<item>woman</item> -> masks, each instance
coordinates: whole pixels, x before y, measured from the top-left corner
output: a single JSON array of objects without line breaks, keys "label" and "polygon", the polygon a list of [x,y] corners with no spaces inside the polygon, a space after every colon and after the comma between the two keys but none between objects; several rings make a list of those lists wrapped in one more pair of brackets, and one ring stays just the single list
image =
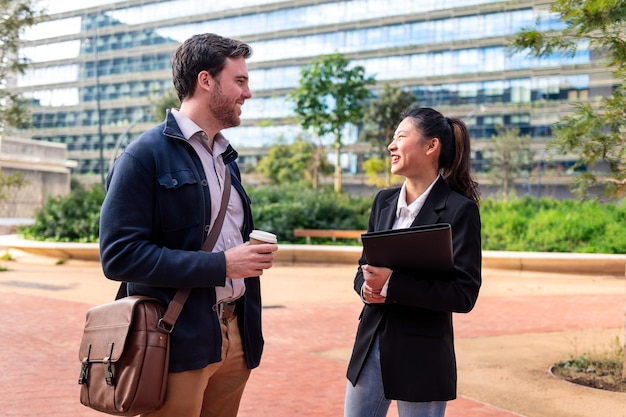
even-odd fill
[{"label": "woman", "polygon": [[444,417],[447,401],[456,398],[456,365],[453,341],[452,313],[467,313],[474,307],[481,283],[481,226],[478,206],[479,194],[477,185],[470,173],[470,137],[466,126],[460,119],[448,118],[430,108],[420,108],[405,112],[388,148],[391,158],[391,172],[406,178],[402,187],[379,191],[371,208],[368,232],[439,223],[451,223],[453,243],[454,272],[446,276],[423,273],[405,273],[387,268],[368,265],[364,255],[360,259],[354,285],[364,304],[353,350],[347,373],[348,380],[345,402],[345,417],[385,417],[391,401],[396,399],[399,417]]}]

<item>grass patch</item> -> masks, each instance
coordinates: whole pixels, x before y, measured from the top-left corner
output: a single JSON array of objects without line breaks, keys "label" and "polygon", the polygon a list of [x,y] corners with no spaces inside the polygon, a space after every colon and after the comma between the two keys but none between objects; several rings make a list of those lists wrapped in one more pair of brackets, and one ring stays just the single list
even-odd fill
[{"label": "grass patch", "polygon": [[554,375],[567,381],[577,384],[593,388],[617,392],[626,392],[626,375],[623,375],[624,351],[624,345],[617,336],[613,341],[610,348],[606,351],[585,353],[580,356],[571,358],[560,362],[553,366],[552,371]]},{"label": "grass patch", "polygon": [[[0,255],[0,261],[8,261],[12,260],[12,258],[9,252],[10,251],[6,251]],[[8,268],[1,264],[0,265],[0,272],[4,272],[9,270]]]}]

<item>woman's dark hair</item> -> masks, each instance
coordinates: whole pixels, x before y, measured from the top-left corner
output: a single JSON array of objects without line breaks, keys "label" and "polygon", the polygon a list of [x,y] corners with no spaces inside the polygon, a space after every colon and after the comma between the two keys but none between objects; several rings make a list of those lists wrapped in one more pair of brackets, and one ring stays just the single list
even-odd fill
[{"label": "woman's dark hair", "polygon": [[196,86],[198,73],[205,70],[214,78],[219,77],[226,63],[226,58],[237,58],[242,57],[246,59],[252,55],[252,50],[250,46],[240,41],[209,33],[192,36],[181,44],[172,55],[172,66],[173,82],[179,99],[182,103],[184,98],[192,96]]},{"label": "woman's dark hair", "polygon": [[401,119],[410,118],[416,129],[422,133],[424,140],[428,140],[435,137],[439,139],[441,149],[438,163],[439,171],[446,182],[452,189],[473,200],[478,204],[479,196],[478,184],[474,179],[471,173],[470,154],[470,136],[466,125],[460,118],[448,118],[432,108],[414,108],[406,111],[401,115]]}]

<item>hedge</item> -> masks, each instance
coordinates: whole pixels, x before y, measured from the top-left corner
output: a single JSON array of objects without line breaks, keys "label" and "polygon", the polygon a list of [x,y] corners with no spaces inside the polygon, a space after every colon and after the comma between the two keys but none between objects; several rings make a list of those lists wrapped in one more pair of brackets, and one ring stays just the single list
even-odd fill
[{"label": "hedge", "polygon": [[[595,253],[626,254],[626,198],[614,204],[594,201],[557,200],[546,198],[525,197],[505,202],[488,198],[481,202],[482,240],[484,250]],[[293,184],[284,186],[248,187],[256,228],[277,233],[280,243],[304,243],[304,238],[294,238],[293,229],[300,228],[363,230],[367,228],[372,196],[352,196],[348,194],[336,195],[331,188],[313,190],[304,186]],[[49,199],[36,217],[34,224],[20,229],[20,233],[26,238],[38,240],[93,242],[98,241],[99,211],[104,195],[100,186],[95,186],[90,190],[76,189],[66,198]],[[334,244],[358,244],[349,239]],[[318,240],[313,243],[332,244],[327,240]]]}]

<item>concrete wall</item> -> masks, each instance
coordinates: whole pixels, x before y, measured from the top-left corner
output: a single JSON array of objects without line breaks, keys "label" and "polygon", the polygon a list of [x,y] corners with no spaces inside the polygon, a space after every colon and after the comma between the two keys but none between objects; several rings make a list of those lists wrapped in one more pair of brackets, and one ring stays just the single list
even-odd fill
[{"label": "concrete wall", "polygon": [[10,175],[16,172],[21,172],[27,182],[21,187],[8,187],[4,190],[7,195],[5,200],[0,201],[0,218],[23,219],[33,218],[36,213],[43,205],[48,197],[64,196],[70,193],[70,169],[72,162],[67,159],[67,148],[65,144],[61,144],[11,137],[0,137],[0,170],[3,175]]}]

